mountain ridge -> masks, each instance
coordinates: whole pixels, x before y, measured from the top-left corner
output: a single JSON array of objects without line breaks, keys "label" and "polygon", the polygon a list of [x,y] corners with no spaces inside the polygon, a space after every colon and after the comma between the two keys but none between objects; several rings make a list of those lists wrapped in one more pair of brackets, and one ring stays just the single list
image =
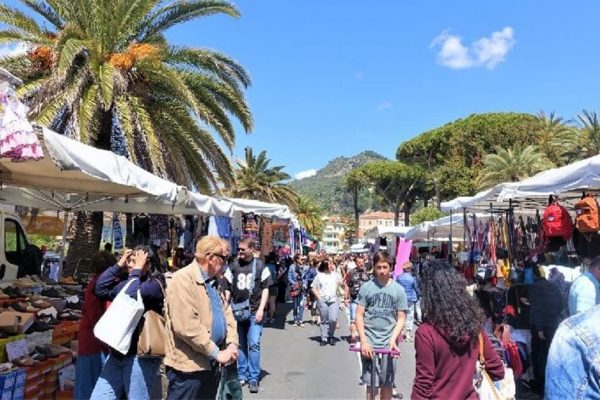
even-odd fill
[{"label": "mountain ridge", "polygon": [[[319,169],[315,175],[301,179],[291,181],[290,185],[298,193],[312,199],[328,214],[349,214],[353,213],[352,200],[351,194],[345,189],[344,182],[344,178],[352,169],[357,168],[371,161],[383,160],[388,159],[372,150],[367,150],[350,157],[340,156],[329,161],[323,168]],[[359,207],[362,209],[369,208],[372,204],[374,200],[368,191],[362,191],[359,197]]]}]

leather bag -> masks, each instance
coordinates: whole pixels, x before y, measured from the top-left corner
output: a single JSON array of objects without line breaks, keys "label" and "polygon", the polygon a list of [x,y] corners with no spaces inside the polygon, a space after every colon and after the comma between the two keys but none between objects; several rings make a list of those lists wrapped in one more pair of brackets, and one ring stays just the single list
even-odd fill
[{"label": "leather bag", "polygon": [[[143,326],[140,333],[137,349],[137,355],[141,357],[164,357],[166,352],[166,320],[164,316],[154,311],[150,310],[144,314],[144,319]],[[163,299],[164,297],[164,290],[161,283],[157,280],[163,293]],[[167,303],[165,298],[165,310],[167,307]]]}]

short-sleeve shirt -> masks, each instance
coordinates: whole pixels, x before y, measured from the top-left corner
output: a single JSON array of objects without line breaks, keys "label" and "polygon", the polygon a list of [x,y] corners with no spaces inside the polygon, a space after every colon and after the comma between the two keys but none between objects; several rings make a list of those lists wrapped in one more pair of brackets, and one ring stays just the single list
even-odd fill
[{"label": "short-sleeve shirt", "polygon": [[342,282],[341,276],[336,272],[331,272],[329,273],[318,273],[313,282],[312,287],[318,291],[321,299],[324,301],[329,302],[337,300],[337,290]]},{"label": "short-sleeve shirt", "polygon": [[244,302],[250,297],[251,312],[254,314],[258,309],[261,299],[262,290],[269,287],[272,283],[272,280],[269,268],[265,267],[264,263],[257,259],[256,261],[256,273],[253,291],[251,297],[249,291],[252,274],[252,262],[248,263],[235,260],[225,272],[225,289],[231,292],[231,302],[236,303]]},{"label": "short-sleeve shirt", "polygon": [[357,303],[365,308],[364,318],[365,334],[367,339],[373,348],[377,349],[389,347],[390,338],[397,321],[397,311],[408,311],[407,297],[404,290],[397,282],[393,281],[389,284],[385,286],[381,286],[375,278],[370,281],[362,285],[357,298]]}]

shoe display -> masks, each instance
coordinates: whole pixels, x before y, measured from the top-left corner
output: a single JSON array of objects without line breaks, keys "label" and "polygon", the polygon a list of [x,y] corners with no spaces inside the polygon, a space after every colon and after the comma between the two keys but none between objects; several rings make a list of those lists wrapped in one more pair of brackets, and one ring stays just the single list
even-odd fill
[{"label": "shoe display", "polygon": [[249,383],[249,389],[250,393],[258,393],[259,391],[259,386],[257,382],[252,381],[252,382]]},{"label": "shoe display", "polygon": [[5,293],[0,289],[0,299],[9,299],[10,297],[11,296]]},{"label": "shoe display", "polygon": [[53,329],[49,324],[45,322],[40,320],[37,320],[33,322],[33,323],[27,330],[25,333],[30,334],[28,333],[39,332],[44,332]]}]

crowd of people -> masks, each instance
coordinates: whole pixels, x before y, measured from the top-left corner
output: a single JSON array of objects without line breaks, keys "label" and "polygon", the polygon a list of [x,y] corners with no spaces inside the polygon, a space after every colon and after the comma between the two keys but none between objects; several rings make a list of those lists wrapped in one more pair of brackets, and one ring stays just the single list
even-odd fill
[{"label": "crowd of people", "polygon": [[[403,396],[395,391],[398,345],[399,341],[414,342],[416,353],[416,368],[412,391],[412,399],[477,398],[478,387],[472,379],[482,371],[499,384],[505,379],[506,359],[499,343],[498,330],[502,323],[493,317],[493,299],[485,296],[485,282],[470,288],[465,278],[445,261],[433,259],[418,265],[406,262],[394,278],[395,261],[385,251],[368,256],[329,256],[321,253],[295,254],[289,265],[272,253],[261,259],[257,254],[256,243],[250,239],[240,241],[237,255],[232,255],[228,242],[212,235],[198,240],[193,260],[174,271],[165,271],[153,262],[153,250],[143,246],[124,251],[118,261],[108,250],[98,253],[92,260],[95,274],[86,289],[77,360],[75,398],[110,399],[149,399],[161,392],[159,376],[163,375],[168,382],[167,399],[215,398],[219,389],[240,394],[242,385],[247,385],[250,393],[259,393],[262,331],[265,325],[274,322],[278,298],[292,302],[293,325],[300,328],[309,322],[320,327],[320,346],[336,346],[339,313],[347,312],[349,324],[348,340],[361,354],[362,380],[369,400],[373,394],[384,400]],[[599,256],[591,261],[589,270],[571,285],[565,307],[572,316],[559,325],[562,308],[560,286],[544,277],[538,268],[527,300],[531,305],[532,361],[536,382],[546,388],[546,398],[569,397],[575,384],[587,396],[599,393],[596,355],[598,343],[594,322],[600,318],[600,260]],[[165,319],[160,339],[165,347],[160,354],[139,353],[147,317],[114,323],[133,323],[125,351],[108,346],[95,337],[94,328],[110,302],[119,302],[119,295],[141,303],[144,315],[152,311]],[[305,311],[310,312],[310,320],[305,319]]]}]

